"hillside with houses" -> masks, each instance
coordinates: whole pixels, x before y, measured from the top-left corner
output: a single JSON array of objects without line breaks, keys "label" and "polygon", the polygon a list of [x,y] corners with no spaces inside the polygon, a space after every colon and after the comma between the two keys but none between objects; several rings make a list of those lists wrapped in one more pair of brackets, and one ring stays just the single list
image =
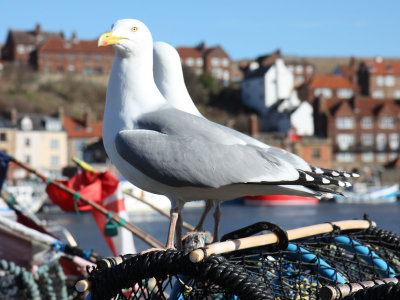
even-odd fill
[{"label": "hillside with houses", "polygon": [[[229,50],[220,45],[209,46],[203,42],[198,45],[184,45],[176,47],[182,61],[187,87],[200,110],[206,117],[250,134],[270,144],[291,150],[313,164],[329,168],[352,170],[371,175],[385,168],[399,168],[400,138],[400,58],[325,57],[302,57],[283,54],[284,49],[271,52],[267,49],[264,55],[234,62],[229,55]],[[0,61],[0,149],[41,170],[58,175],[72,164],[71,158],[75,156],[96,164],[108,164],[101,139],[101,131],[107,79],[114,59],[114,53],[111,47],[97,47],[97,40],[81,40],[75,32],[68,38],[61,32],[44,31],[39,24],[32,30],[10,30],[6,40],[2,42]]]}]

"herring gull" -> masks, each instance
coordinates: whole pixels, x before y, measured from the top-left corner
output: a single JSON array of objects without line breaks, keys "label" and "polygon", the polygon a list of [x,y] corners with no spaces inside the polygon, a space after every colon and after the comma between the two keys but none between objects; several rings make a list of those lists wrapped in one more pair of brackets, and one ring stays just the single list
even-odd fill
[{"label": "herring gull", "polygon": [[229,135],[218,125],[201,117],[176,109],[165,100],[154,82],[153,69],[153,45],[152,36],[146,25],[137,20],[126,19],[115,22],[111,31],[101,35],[98,41],[99,46],[112,45],[116,53],[107,88],[103,127],[103,140],[106,151],[112,162],[124,177],[135,185],[150,192],[167,196],[171,202],[171,214],[166,247],[172,249],[176,227],[178,243],[180,243],[181,227],[176,225],[185,202],[205,199],[221,201],[246,195],[275,194],[314,196],[328,184],[338,184],[339,181],[319,175],[313,177],[277,156],[265,152],[259,147],[244,143],[241,139],[233,135]]}]

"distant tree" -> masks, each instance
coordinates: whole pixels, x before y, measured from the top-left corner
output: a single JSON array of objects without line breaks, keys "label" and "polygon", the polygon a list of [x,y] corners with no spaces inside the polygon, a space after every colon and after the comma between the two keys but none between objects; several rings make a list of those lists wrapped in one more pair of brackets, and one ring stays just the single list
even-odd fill
[{"label": "distant tree", "polygon": [[183,73],[186,86],[191,97],[195,104],[201,106],[208,105],[210,98],[208,90],[206,88],[202,83],[199,77],[193,71],[193,70],[187,67],[183,67]]},{"label": "distant tree", "polygon": [[199,79],[201,83],[202,83],[204,87],[209,93],[210,97],[213,97],[217,95],[221,90],[222,86],[221,82],[215,79],[210,73],[206,72],[199,75]]}]

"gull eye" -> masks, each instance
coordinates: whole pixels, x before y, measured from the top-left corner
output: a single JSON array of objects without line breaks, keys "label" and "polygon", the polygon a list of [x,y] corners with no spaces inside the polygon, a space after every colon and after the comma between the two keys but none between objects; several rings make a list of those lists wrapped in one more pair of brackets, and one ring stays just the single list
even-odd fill
[{"label": "gull eye", "polygon": [[133,32],[136,32],[138,29],[139,28],[135,26],[131,28],[132,33]]}]

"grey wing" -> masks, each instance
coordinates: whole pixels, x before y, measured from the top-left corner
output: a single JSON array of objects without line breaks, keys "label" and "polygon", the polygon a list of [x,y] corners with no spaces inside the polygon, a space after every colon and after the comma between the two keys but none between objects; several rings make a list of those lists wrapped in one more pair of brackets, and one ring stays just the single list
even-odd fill
[{"label": "grey wing", "polygon": [[230,128],[217,124],[218,127],[223,130],[228,134],[230,134],[235,137],[240,139],[247,144],[255,146],[260,147],[270,154],[282,159],[290,163],[298,169],[306,171],[310,171],[312,170],[309,164],[300,157],[292,153],[280,148],[274,147],[267,145],[256,139],[245,134]]},{"label": "grey wing", "polygon": [[295,167],[298,169],[306,171],[310,171],[312,170],[309,164],[304,160],[300,157],[292,153],[280,148],[275,147],[271,147],[265,150],[266,151],[267,151],[273,155],[278,157],[290,163]]},{"label": "grey wing", "polygon": [[239,145],[225,145],[212,142],[200,137],[169,135],[150,130],[123,130],[116,137],[116,148],[119,154],[130,164],[152,179],[167,185],[177,187],[189,186],[214,188],[235,183],[270,183],[283,184],[298,180],[300,175],[297,170],[287,163],[273,156],[269,157],[256,147]]}]

